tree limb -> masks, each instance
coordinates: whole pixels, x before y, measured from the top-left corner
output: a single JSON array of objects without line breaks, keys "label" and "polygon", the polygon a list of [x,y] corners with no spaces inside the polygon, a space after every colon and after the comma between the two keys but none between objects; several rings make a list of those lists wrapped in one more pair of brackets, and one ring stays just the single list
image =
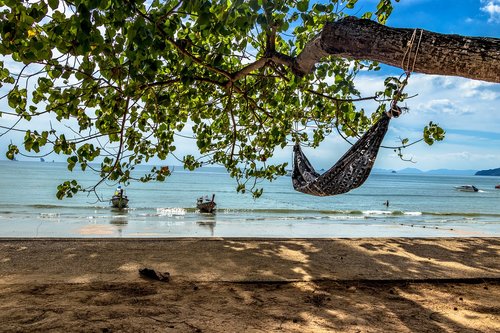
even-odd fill
[{"label": "tree limb", "polygon": [[429,74],[459,76],[467,78],[500,83],[500,39],[485,37],[470,37],[457,35],[443,34],[423,30],[418,51],[415,45],[410,49],[408,44],[415,29],[392,28],[382,25],[370,20],[347,17],[338,21],[326,24],[320,35],[309,42],[296,59],[296,63],[293,70],[302,75],[310,73],[314,70],[314,66],[323,57],[330,55],[353,59],[361,59],[375,61],[397,67],[401,67],[407,51],[411,51],[413,55],[418,52],[413,70],[420,73]]}]

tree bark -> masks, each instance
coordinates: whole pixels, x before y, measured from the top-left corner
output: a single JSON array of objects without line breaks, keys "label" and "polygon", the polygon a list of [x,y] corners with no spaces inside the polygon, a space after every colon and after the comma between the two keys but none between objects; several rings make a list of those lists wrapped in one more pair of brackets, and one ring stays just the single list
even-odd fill
[{"label": "tree bark", "polygon": [[297,73],[307,74],[314,70],[314,66],[325,54],[354,59],[361,59],[375,61],[401,68],[406,71],[418,72],[428,74],[459,76],[467,78],[500,83],[500,39],[484,37],[470,37],[457,35],[441,34],[419,29],[419,30],[387,27],[370,20],[348,17],[326,25],[319,36],[308,43],[304,50],[296,59],[294,69]]}]

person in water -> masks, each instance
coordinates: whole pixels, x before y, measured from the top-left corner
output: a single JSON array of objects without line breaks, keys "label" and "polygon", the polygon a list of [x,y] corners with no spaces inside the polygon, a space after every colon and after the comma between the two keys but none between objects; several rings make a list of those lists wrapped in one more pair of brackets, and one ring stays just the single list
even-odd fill
[{"label": "person in water", "polygon": [[389,200],[388,200],[383,204],[387,207],[389,207]]}]

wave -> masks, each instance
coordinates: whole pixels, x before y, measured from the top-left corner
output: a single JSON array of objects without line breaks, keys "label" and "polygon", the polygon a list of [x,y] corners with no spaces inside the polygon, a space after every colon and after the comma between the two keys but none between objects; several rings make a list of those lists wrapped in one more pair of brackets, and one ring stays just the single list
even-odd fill
[{"label": "wave", "polygon": [[415,216],[415,217],[428,215],[429,216],[446,216],[471,217],[471,218],[478,217],[500,217],[500,213],[461,212],[428,212],[424,211],[422,212],[418,211],[384,210],[325,210],[303,209],[219,209],[218,212],[232,214],[244,213],[259,214],[271,214],[275,215],[284,214],[307,214],[330,215],[334,216],[339,215],[356,216],[356,215],[368,217],[387,216],[399,216],[410,217]]},{"label": "wave", "polygon": [[[357,218],[400,217],[404,217],[408,218],[421,216],[446,217],[459,217],[470,218],[481,217],[500,218],[500,213],[462,212],[413,211],[391,210],[352,210],[348,209],[342,210],[309,209],[277,208],[218,208],[217,214],[242,215],[286,215],[282,217],[292,219],[316,216],[319,218],[328,218],[328,216],[351,216]],[[53,217],[57,214],[62,215],[78,215],[85,211],[97,211],[99,216],[104,212],[113,210],[110,206],[98,206],[94,205],[84,206],[69,205],[39,204],[21,205],[23,204],[0,204],[0,214],[4,215],[20,213],[33,213],[37,214],[41,217]],[[122,211],[144,216],[184,216],[188,214],[198,213],[197,209],[193,207],[131,207]],[[24,210],[18,210],[23,207],[28,208],[31,212]]]},{"label": "wave", "polygon": [[158,208],[156,209],[158,217],[159,216],[182,216],[186,215],[186,210],[183,208]]},{"label": "wave", "polygon": [[60,216],[60,214],[58,213],[40,213],[39,216],[41,218],[59,218]]},{"label": "wave", "polygon": [[[218,214],[252,214],[291,215],[295,216],[290,218],[295,218],[296,214],[311,215],[329,215],[370,216],[403,216],[407,217],[428,215],[433,216],[452,216],[475,217],[481,216],[496,217],[500,217],[500,213],[458,212],[429,212],[392,210],[335,210],[313,209],[262,208],[253,209],[249,208],[219,208],[217,211]],[[153,208],[141,207],[136,210],[146,210],[155,209],[158,215],[184,215],[188,213],[194,213],[198,212],[196,208],[190,207]]]},{"label": "wave", "polygon": [[423,212],[424,215],[441,216],[455,216],[476,217],[483,216],[494,217],[500,217],[500,213],[489,213],[469,212]]},{"label": "wave", "polygon": [[26,207],[36,209],[107,209],[112,208],[105,203],[104,202],[102,206],[96,206],[95,204],[83,205],[65,205],[43,204],[30,204],[26,205],[20,204],[10,204],[7,206],[22,207]]},{"label": "wave", "polygon": [[43,209],[61,208],[66,208],[66,206],[59,205],[45,204],[47,205],[41,204],[34,204],[32,205],[26,205],[27,207]]},{"label": "wave", "polygon": [[222,209],[221,211],[225,213],[243,213],[266,214],[264,213],[273,214],[307,214],[316,213],[322,215],[368,215],[366,216],[375,215],[381,216],[394,215],[419,216],[423,214],[422,212],[416,212],[412,211],[406,212],[402,211],[378,210],[325,210],[303,209]]}]

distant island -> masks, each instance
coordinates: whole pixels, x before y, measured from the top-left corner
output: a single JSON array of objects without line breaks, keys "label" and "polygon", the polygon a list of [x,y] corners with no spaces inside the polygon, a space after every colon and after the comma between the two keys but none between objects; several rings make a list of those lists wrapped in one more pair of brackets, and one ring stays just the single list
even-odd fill
[{"label": "distant island", "polygon": [[464,170],[442,169],[437,169],[425,171],[415,168],[404,168],[406,169],[396,170],[378,169],[374,169],[374,172],[379,173],[388,173],[409,174],[415,174],[438,175],[446,175],[465,176],[470,175],[470,176],[474,175],[479,176],[500,176],[500,168],[485,170]]},{"label": "distant island", "polygon": [[399,170],[391,170],[374,168],[376,169],[372,170],[376,173],[408,174],[412,174],[439,175],[448,175],[465,176],[469,175],[471,176],[476,174],[477,170],[464,170],[442,169],[437,169],[425,171],[415,168],[407,168]]},{"label": "distant island", "polygon": [[476,172],[475,175],[482,176],[500,176],[500,168],[495,168],[497,169],[481,170]]}]

